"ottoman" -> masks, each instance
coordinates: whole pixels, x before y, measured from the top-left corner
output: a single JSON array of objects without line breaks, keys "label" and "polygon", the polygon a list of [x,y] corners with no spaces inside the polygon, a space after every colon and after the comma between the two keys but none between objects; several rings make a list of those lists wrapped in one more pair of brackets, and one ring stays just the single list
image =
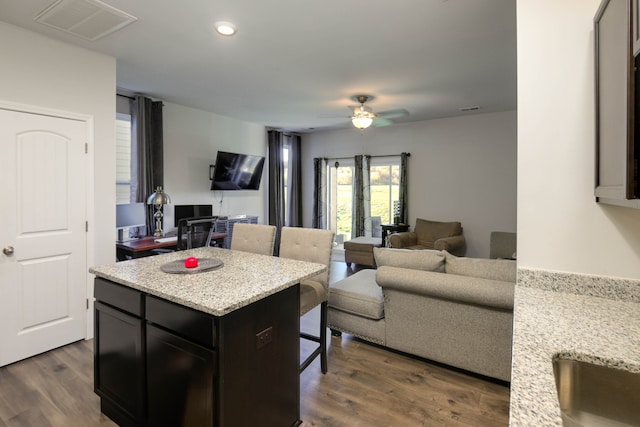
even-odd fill
[{"label": "ottoman", "polygon": [[345,257],[345,261],[348,267],[353,263],[373,267],[377,266],[376,265],[373,253],[373,247],[381,247],[381,237],[358,237],[351,240],[344,242]]},{"label": "ottoman", "polygon": [[342,331],[378,344],[384,345],[386,341],[384,311],[384,299],[382,289],[375,281],[376,270],[370,269],[364,269],[342,280],[330,285],[328,300],[328,314],[327,323],[333,336],[339,336]]}]

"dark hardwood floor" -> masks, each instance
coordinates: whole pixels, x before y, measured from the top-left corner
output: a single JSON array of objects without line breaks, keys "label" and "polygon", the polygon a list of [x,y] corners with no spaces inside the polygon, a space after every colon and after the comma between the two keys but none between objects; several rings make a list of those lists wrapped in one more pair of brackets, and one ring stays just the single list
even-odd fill
[{"label": "dark hardwood floor", "polygon": [[93,393],[93,341],[80,341],[73,344],[0,368],[0,426],[58,427],[67,426],[73,427],[94,426],[116,426],[109,419],[100,413],[98,396]]},{"label": "dark hardwood floor", "polygon": [[[508,386],[373,345],[344,334],[341,338],[331,337],[328,350],[329,372],[324,376],[321,372],[318,358],[301,374],[301,416],[305,426],[508,426],[509,392]],[[41,427],[71,427],[116,426],[99,412],[99,398],[93,392],[93,341],[81,341],[0,369],[0,427],[28,426]],[[342,262],[332,262],[331,281],[336,281],[353,272]],[[315,330],[318,324],[317,313],[312,311],[302,319],[302,330]],[[303,353],[308,346],[302,339],[301,346]]]},{"label": "dark hardwood floor", "polygon": [[[328,372],[325,376],[320,373],[320,363],[318,358],[301,374],[301,415],[304,426],[374,426],[378,427],[415,426],[507,426],[509,416],[509,387],[503,383],[477,376],[439,364],[380,347],[343,333],[341,338],[330,336],[328,350]],[[336,282],[362,268],[354,264],[348,269],[344,262],[333,261],[331,267],[330,283]],[[317,331],[319,327],[319,312],[313,310],[302,318],[301,325],[302,330]],[[301,340],[301,351],[303,355],[309,344]]]}]

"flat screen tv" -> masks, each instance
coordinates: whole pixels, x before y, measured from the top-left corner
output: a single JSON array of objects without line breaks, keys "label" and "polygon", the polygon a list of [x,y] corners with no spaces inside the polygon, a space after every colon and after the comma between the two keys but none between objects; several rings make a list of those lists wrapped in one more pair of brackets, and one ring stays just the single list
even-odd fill
[{"label": "flat screen tv", "polygon": [[258,190],[260,185],[265,158],[261,156],[250,155],[218,151],[212,179],[211,190]]}]

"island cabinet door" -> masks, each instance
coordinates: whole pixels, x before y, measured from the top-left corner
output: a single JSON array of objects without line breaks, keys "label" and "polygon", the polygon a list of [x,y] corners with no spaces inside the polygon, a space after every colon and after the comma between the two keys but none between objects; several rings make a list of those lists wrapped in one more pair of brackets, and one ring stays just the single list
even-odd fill
[{"label": "island cabinet door", "polygon": [[221,427],[228,426],[249,426],[272,427],[295,426],[300,424],[299,399],[299,360],[300,356],[299,319],[299,286],[294,286],[267,297],[221,317],[218,336],[219,345],[218,362],[220,369],[218,374],[219,394],[219,410],[218,419]]},{"label": "island cabinet door", "polygon": [[136,426],[143,425],[144,415],[144,344],[143,340],[144,328],[144,320],[97,301],[94,306],[95,310],[94,367],[94,390],[101,398],[101,410],[121,426]]},{"label": "island cabinet door", "polygon": [[170,426],[207,427],[214,426],[215,414],[214,390],[215,372],[215,351],[201,346],[152,324],[147,324],[146,334],[147,354],[147,385],[148,427]]}]

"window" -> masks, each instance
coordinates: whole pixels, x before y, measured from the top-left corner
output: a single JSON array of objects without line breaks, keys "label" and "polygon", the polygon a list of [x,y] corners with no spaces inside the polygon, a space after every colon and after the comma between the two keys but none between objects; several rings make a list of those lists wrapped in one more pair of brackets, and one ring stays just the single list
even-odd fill
[{"label": "window", "polygon": [[127,114],[117,113],[116,116],[116,203],[119,204],[133,202],[131,191],[132,167],[131,156],[132,152],[131,121],[131,116]]},{"label": "window", "polygon": [[371,210],[371,217],[380,217],[381,224],[389,224],[394,222],[393,202],[399,200],[400,168],[400,158],[395,158],[385,157],[383,158],[373,158],[371,163],[370,174]]}]

